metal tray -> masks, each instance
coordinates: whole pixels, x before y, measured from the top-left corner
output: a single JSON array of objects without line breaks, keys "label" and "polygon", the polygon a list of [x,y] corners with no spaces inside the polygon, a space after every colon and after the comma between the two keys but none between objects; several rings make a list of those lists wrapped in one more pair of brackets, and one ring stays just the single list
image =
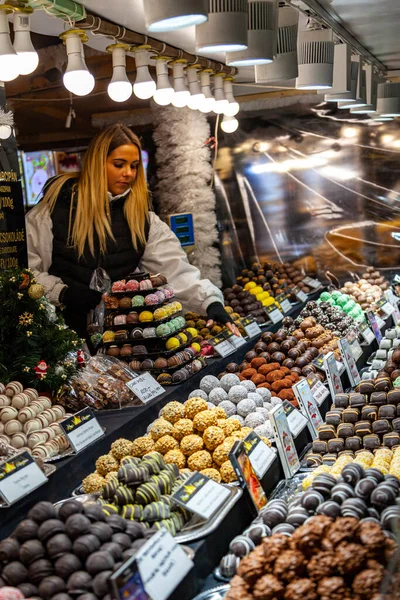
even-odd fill
[{"label": "metal tray", "polygon": [[225,596],[230,587],[229,584],[225,584],[211,588],[208,590],[199,594],[192,599],[194,600],[222,600]]},{"label": "metal tray", "polygon": [[[230,491],[230,495],[224,504],[209,520],[205,520],[200,517],[195,515],[185,524],[183,528],[175,537],[176,542],[182,544],[192,542],[204,538],[213,532],[221,523],[226,516],[242,495],[243,491],[240,487],[223,484]],[[78,488],[73,492],[72,499],[76,500],[84,504],[97,502],[96,501],[100,494],[84,494],[82,495],[76,494]],[[72,498],[67,499],[57,502],[54,506],[60,506],[65,502]]]}]

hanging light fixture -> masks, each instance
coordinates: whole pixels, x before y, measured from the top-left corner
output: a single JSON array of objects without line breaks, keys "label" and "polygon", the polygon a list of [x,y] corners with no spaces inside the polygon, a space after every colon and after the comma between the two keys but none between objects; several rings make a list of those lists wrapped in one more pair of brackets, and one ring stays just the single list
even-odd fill
[{"label": "hanging light fixture", "polygon": [[90,93],[93,89],[95,84],[95,80],[93,76],[88,70],[85,62],[83,44],[89,39],[83,30],[76,29],[72,29],[61,33],[60,38],[65,42],[68,58],[68,62],[66,72],[64,73],[63,80],[66,89],[72,93],[79,96],[84,96]]},{"label": "hanging light fixture", "polygon": [[166,32],[200,24],[207,21],[208,0],[146,0],[143,4],[146,28],[150,32]]},{"label": "hanging light fixture", "polygon": [[378,83],[377,111],[382,118],[396,117],[400,116],[400,83],[389,82],[387,83]]},{"label": "hanging light fixture", "polygon": [[29,7],[15,9],[13,24],[14,28],[14,48],[19,58],[19,73],[22,75],[26,75],[34,72],[38,65],[39,61],[39,57],[32,43],[30,33],[30,14],[34,11]]},{"label": "hanging light fixture", "polygon": [[348,109],[365,107],[367,103],[366,100],[366,76],[365,72],[363,68],[363,58],[359,55],[355,55],[351,60],[358,64],[357,83],[357,88],[356,97],[355,101],[351,100],[350,101],[338,102],[338,108],[343,109]]},{"label": "hanging light fixture", "polygon": [[133,48],[135,57],[136,67],[136,79],[133,87],[133,91],[136,96],[141,99],[148,99],[152,97],[156,90],[156,84],[151,75],[148,68],[149,56],[148,51],[152,48],[147,45],[144,45]]},{"label": "hanging light fixture", "polygon": [[208,0],[208,21],[196,27],[196,51],[213,53],[216,52],[235,52],[247,49],[247,0]]},{"label": "hanging light fixture", "polygon": [[199,110],[205,101],[205,97],[201,89],[198,78],[198,70],[201,65],[196,64],[192,65],[189,65],[186,69],[188,84],[190,93],[190,97],[187,104],[188,107],[193,110]]},{"label": "hanging light fixture", "polygon": [[162,56],[156,56],[156,67],[157,79],[156,90],[153,96],[155,102],[160,105],[165,106],[171,104],[174,94],[174,90],[170,82],[168,72],[168,63],[170,60],[170,58]]},{"label": "hanging light fixture", "polygon": [[333,70],[334,50],[333,33],[331,29],[320,29],[299,32],[298,53],[298,67],[299,71],[296,85],[296,89],[314,90],[327,89],[332,88],[333,80]]},{"label": "hanging light fixture", "polygon": [[223,73],[219,73],[214,75],[214,89],[215,103],[212,111],[216,114],[223,114],[227,109],[229,105],[229,101],[225,98],[224,89],[224,79],[225,75]]},{"label": "hanging light fixture", "polygon": [[284,80],[295,79],[298,75],[297,50],[297,43],[299,12],[293,8],[284,6],[278,9],[277,55],[272,63],[267,65],[255,65],[255,77],[256,83],[269,83]]},{"label": "hanging light fixture", "polygon": [[226,64],[237,67],[244,66],[253,66],[257,65],[268,64],[272,62],[277,52],[277,20],[278,0],[249,0],[248,5],[248,49],[237,52],[228,52],[226,56]]},{"label": "hanging light fixture", "polygon": [[190,93],[185,83],[185,77],[184,68],[187,62],[185,59],[177,59],[172,63],[173,67],[173,75],[174,95],[172,100],[172,104],[176,107],[186,107],[190,98]]},{"label": "hanging light fixture", "polygon": [[325,96],[325,101],[340,101],[340,96],[347,93],[351,92],[351,49],[349,45],[344,43],[337,43],[334,47],[333,85],[331,93]]},{"label": "hanging light fixture", "polygon": [[1,5],[0,8],[0,81],[8,82],[14,80],[20,73],[19,66],[20,68],[20,60],[11,42],[10,37],[8,20],[7,15],[12,12],[11,8],[7,6]]},{"label": "hanging light fixture", "polygon": [[[351,56],[350,67],[350,90],[346,92],[325,94],[324,98],[326,102],[346,102],[349,104],[355,103],[357,95],[358,74],[359,70],[359,64],[358,57],[354,56]],[[335,66],[334,68],[334,74],[335,72]]]},{"label": "hanging light fixture", "polygon": [[212,93],[211,88],[210,75],[213,74],[212,69],[204,69],[200,74],[200,79],[201,91],[204,95],[204,99],[201,104],[199,108],[200,112],[204,113],[208,113],[212,111],[215,104],[215,99]]},{"label": "hanging light fixture", "polygon": [[364,65],[364,73],[366,81],[366,105],[361,107],[355,107],[350,109],[351,114],[371,114],[369,115],[377,114],[376,108],[377,100],[377,95],[378,79],[375,73],[373,67],[369,64]]},{"label": "hanging light fixture", "polygon": [[237,119],[233,116],[229,116],[225,115],[221,123],[221,129],[226,133],[232,133],[237,130],[239,123]]},{"label": "hanging light fixture", "polygon": [[132,85],[127,76],[126,71],[126,52],[130,50],[130,46],[126,44],[117,43],[107,47],[106,51],[112,54],[113,74],[112,78],[108,86],[108,94],[110,98],[116,102],[124,102],[130,98],[133,90]]},{"label": "hanging light fixture", "polygon": [[224,79],[223,86],[225,98],[228,102],[228,106],[225,108],[224,113],[227,116],[235,116],[239,112],[240,108],[239,103],[235,99],[233,95],[233,85],[234,77],[225,77]]}]

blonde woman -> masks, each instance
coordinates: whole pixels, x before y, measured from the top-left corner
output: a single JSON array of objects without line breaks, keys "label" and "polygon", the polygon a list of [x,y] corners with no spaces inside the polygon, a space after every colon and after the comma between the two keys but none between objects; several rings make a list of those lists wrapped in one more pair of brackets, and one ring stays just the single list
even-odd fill
[{"label": "blonde woman", "polygon": [[237,330],[224,309],[222,293],[208,280],[202,280],[198,269],[190,264],[177,239],[166,224],[151,211],[139,139],[130,129],[118,123],[105,129],[93,139],[87,151],[81,173],[61,175],[46,185],[42,201],[28,213],[26,219],[29,264],[38,282],[44,286],[48,299],[56,306],[65,308],[65,321],[84,337],[88,312],[97,306],[102,294],[89,288],[93,272],[99,267],[103,267],[113,281],[123,279],[137,269],[153,273],[163,273],[174,288],[178,299],[188,309],[207,315],[210,320],[225,323],[237,334]]}]

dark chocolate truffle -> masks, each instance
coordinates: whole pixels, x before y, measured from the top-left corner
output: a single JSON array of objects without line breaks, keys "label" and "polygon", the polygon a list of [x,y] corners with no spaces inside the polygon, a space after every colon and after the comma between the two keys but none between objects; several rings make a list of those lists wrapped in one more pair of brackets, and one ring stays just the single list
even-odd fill
[{"label": "dark chocolate truffle", "polygon": [[68,578],[67,587],[70,592],[75,594],[76,593],[84,592],[91,589],[92,579],[90,575],[85,571],[77,571]]},{"label": "dark chocolate truffle", "polygon": [[78,513],[83,513],[84,507],[82,503],[75,500],[69,500],[64,502],[60,508],[58,512],[59,518],[65,521],[72,515]]},{"label": "dark chocolate truffle", "polygon": [[86,564],[86,569],[90,575],[95,575],[100,572],[109,569],[113,569],[115,562],[113,556],[107,552],[103,552],[99,551],[94,553],[87,559]]},{"label": "dark chocolate truffle", "polygon": [[45,600],[49,600],[57,594],[66,590],[66,585],[64,581],[60,577],[56,576],[51,576],[42,580],[39,586],[39,593],[41,597]]},{"label": "dark chocolate truffle", "polygon": [[68,594],[64,592],[61,592],[52,597],[51,600],[72,600],[71,596]]},{"label": "dark chocolate truffle", "polygon": [[38,589],[34,584],[30,583],[24,583],[20,585],[19,584],[18,588],[24,595],[27,599],[28,598],[32,596],[38,595]]},{"label": "dark chocolate truffle", "polygon": [[107,571],[104,571],[97,574],[93,580],[93,590],[95,595],[99,597],[103,597],[108,591],[108,578],[112,575],[112,571],[111,570]]},{"label": "dark chocolate truffle", "polygon": [[91,593],[86,593],[82,595],[81,595],[76,599],[78,600],[98,600],[97,596]]},{"label": "dark chocolate truffle", "polygon": [[[109,552],[113,557],[115,561],[118,561],[122,559],[122,551],[121,547],[118,543],[112,542],[107,542],[101,546],[100,551],[102,551]],[[131,542],[130,541],[129,547],[131,546]]]},{"label": "dark chocolate truffle", "polygon": [[86,560],[88,556],[99,549],[101,544],[99,539],[94,535],[89,534],[78,537],[74,542],[73,545],[73,551],[75,555],[82,560]]},{"label": "dark chocolate truffle", "polygon": [[45,501],[41,501],[34,506],[28,513],[28,517],[39,523],[39,524],[48,519],[57,518],[56,510],[53,504]]},{"label": "dark chocolate truffle", "polygon": [[40,526],[38,532],[38,538],[43,542],[45,542],[53,536],[59,533],[65,533],[65,528],[64,524],[61,520],[57,519],[50,519],[43,522]]},{"label": "dark chocolate truffle", "polygon": [[123,550],[131,547],[131,540],[130,536],[124,533],[114,533],[112,537],[112,542],[113,542],[119,545]]},{"label": "dark chocolate truffle", "polygon": [[113,529],[106,523],[100,522],[96,522],[91,525],[90,529],[90,533],[94,535],[99,539],[101,543],[104,543],[110,541],[113,534]]},{"label": "dark chocolate truffle", "polygon": [[30,519],[26,519],[21,521],[15,530],[13,536],[21,543],[31,539],[35,539],[38,535],[38,531],[39,527],[37,523]]},{"label": "dark chocolate truffle", "polygon": [[49,576],[54,574],[54,569],[52,564],[49,560],[45,559],[36,560],[30,565],[28,570],[29,578],[34,584],[39,584],[41,580]]},{"label": "dark chocolate truffle", "polygon": [[29,540],[21,545],[19,555],[21,562],[25,565],[29,566],[33,562],[45,556],[45,549],[42,543],[38,540]]},{"label": "dark chocolate truffle", "polygon": [[81,570],[82,566],[81,562],[77,556],[68,552],[58,559],[55,563],[55,570],[56,574],[66,580],[75,572]]},{"label": "dark chocolate truffle", "polygon": [[20,544],[16,539],[9,537],[0,542],[0,562],[9,562],[14,560],[18,560],[19,554]]},{"label": "dark chocolate truffle", "polygon": [[61,556],[66,553],[71,551],[72,547],[71,541],[67,535],[63,533],[61,533],[54,536],[47,542],[46,546],[49,557],[55,559]]},{"label": "dark chocolate truffle", "polygon": [[114,534],[115,533],[121,533],[125,532],[126,528],[126,521],[120,515],[114,514],[116,515],[111,515],[106,518],[106,522],[112,529]]},{"label": "dark chocolate truffle", "polygon": [[65,522],[66,531],[69,537],[73,540],[89,532],[91,527],[91,523],[89,519],[82,514],[74,514],[69,516]]},{"label": "dark chocolate truffle", "polygon": [[132,540],[135,540],[143,537],[145,528],[144,528],[142,524],[135,522],[128,522],[126,528],[126,533],[130,536]]},{"label": "dark chocolate truffle", "polygon": [[105,521],[106,517],[102,510],[101,506],[97,504],[87,504],[89,505],[84,505],[84,513],[92,522],[101,521]]},{"label": "dark chocolate truffle", "polygon": [[2,576],[4,580],[12,586],[16,586],[25,582],[28,578],[28,572],[26,568],[21,562],[14,561],[5,565],[2,571]]}]

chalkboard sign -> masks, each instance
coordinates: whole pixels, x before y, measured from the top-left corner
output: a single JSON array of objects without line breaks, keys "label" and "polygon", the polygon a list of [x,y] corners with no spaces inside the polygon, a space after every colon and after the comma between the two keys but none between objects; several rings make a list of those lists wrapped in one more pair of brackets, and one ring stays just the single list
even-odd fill
[{"label": "chalkboard sign", "polygon": [[27,252],[24,209],[23,197],[21,183],[17,178],[17,173],[10,171],[0,171],[0,270],[5,270],[10,269],[27,267]]}]

